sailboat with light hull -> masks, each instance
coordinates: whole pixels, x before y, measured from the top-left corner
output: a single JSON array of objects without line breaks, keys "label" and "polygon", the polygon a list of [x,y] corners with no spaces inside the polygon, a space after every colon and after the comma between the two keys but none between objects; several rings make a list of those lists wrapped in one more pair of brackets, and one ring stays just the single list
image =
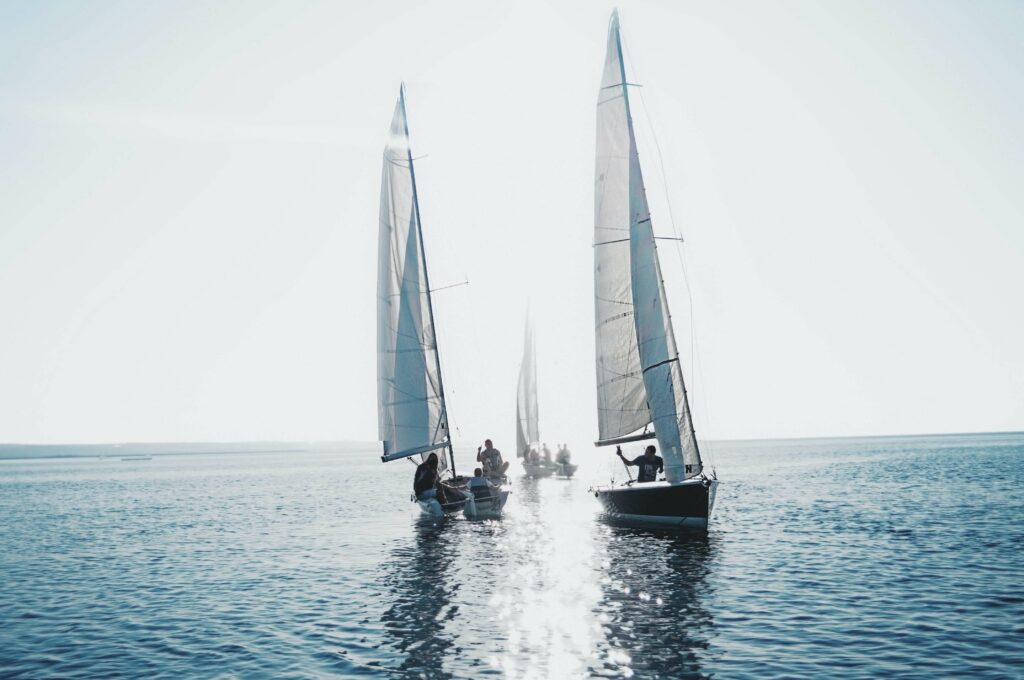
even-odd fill
[{"label": "sailboat with light hull", "polygon": [[673,329],[636,145],[617,11],[612,13],[607,39],[607,49],[597,106],[594,245],[596,334],[596,367],[599,433],[598,447],[655,439],[664,462],[664,480],[597,487],[592,490],[603,505],[608,519],[634,524],[676,528],[707,529],[718,481],[705,472],[694,429]]},{"label": "sailboat with light hull", "polygon": [[540,446],[539,427],[539,407],[537,395],[536,352],[532,323],[528,317],[525,329],[523,358],[520,367],[517,391],[516,425],[517,441],[517,455],[522,457],[524,470],[527,477],[536,478],[549,477],[560,471],[562,467],[548,460],[531,460],[531,454],[536,456]]},{"label": "sailboat with light hull", "polygon": [[425,514],[440,516],[462,512],[471,517],[499,515],[510,492],[499,488],[475,494],[468,489],[467,478],[457,476],[435,330],[432,299],[422,233],[414,165],[410,144],[403,85],[400,91],[384,151],[379,221],[377,313],[379,437],[383,444],[383,462],[417,458],[422,462],[433,453],[438,454],[438,471],[443,481],[446,498],[413,499]]}]

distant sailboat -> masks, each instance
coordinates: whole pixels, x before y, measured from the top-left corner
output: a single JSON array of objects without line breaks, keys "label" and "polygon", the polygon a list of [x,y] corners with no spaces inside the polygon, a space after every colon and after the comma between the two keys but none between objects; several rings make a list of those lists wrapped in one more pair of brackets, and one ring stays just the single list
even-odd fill
[{"label": "distant sailboat", "polygon": [[464,512],[470,516],[501,512],[509,491],[497,490],[488,498],[476,498],[466,490],[466,480],[455,475],[455,464],[436,338],[431,293],[424,249],[413,160],[410,146],[403,85],[400,91],[384,152],[379,222],[378,273],[378,390],[379,436],[383,443],[382,461],[387,462],[417,455],[422,461],[432,452],[439,452],[439,472],[449,485],[460,490],[443,506],[436,498],[417,502],[425,513],[436,515]]},{"label": "distant sailboat", "polygon": [[537,394],[536,353],[532,324],[528,317],[525,328],[523,357],[520,368],[517,393],[517,455],[522,456],[525,473],[530,477],[549,477],[556,471],[556,466],[543,460],[531,461],[531,456],[539,456],[540,445],[539,428],[539,410]]},{"label": "distant sailboat", "polygon": [[666,468],[664,481],[594,488],[609,517],[636,523],[677,527],[706,528],[713,505],[717,481],[704,473],[679,359],[642,176],[630,108],[617,11],[612,13],[607,40],[607,50],[597,107],[597,129],[594,248],[596,331],[596,366],[599,436],[598,447],[656,438]]}]

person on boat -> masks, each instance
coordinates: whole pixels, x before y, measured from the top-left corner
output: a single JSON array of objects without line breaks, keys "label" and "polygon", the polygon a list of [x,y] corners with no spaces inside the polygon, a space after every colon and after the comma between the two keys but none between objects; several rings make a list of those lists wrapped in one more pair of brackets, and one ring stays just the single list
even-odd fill
[{"label": "person on boat", "polygon": [[417,500],[426,500],[437,497],[437,489],[440,483],[437,470],[438,466],[438,458],[436,453],[430,453],[427,459],[417,466],[414,478],[414,490]]},{"label": "person on boat", "polygon": [[536,449],[531,447],[528,458],[528,462],[532,464],[538,464],[540,460],[540,455]]},{"label": "person on boat", "polygon": [[631,460],[626,459],[623,455],[621,447],[616,446],[616,453],[626,466],[639,466],[637,481],[641,483],[656,481],[658,472],[663,471],[664,467],[663,459],[656,455],[656,447],[650,444],[646,449],[644,454]]},{"label": "person on boat", "polygon": [[484,443],[485,448],[478,447],[478,451],[476,461],[483,463],[483,471],[486,476],[491,477],[499,477],[504,475],[508,468],[509,462],[503,462],[500,451],[494,448],[491,439],[486,439]]},{"label": "person on boat", "polygon": [[473,494],[476,500],[482,500],[489,499],[493,494],[494,485],[484,476],[481,468],[475,468],[473,477],[469,480],[467,487],[469,491]]},{"label": "person on boat", "polygon": [[543,458],[545,463],[552,463],[552,454],[550,449],[545,442],[542,446],[542,450]]},{"label": "person on boat", "polygon": [[449,503],[463,498],[463,494],[455,489],[447,486],[441,481],[438,472],[439,460],[436,453],[430,453],[427,459],[416,468],[414,479],[414,493],[417,499],[423,501],[431,499],[435,499],[443,506]]},{"label": "person on boat", "polygon": [[566,445],[562,443],[559,447],[558,451],[556,455],[556,463],[564,465],[571,463],[571,455]]}]

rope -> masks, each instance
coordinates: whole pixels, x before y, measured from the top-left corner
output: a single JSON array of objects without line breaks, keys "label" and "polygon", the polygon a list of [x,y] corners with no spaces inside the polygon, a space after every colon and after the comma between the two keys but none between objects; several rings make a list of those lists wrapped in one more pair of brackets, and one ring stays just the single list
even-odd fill
[{"label": "rope", "polygon": [[[670,224],[677,240],[675,250],[682,273],[688,302],[691,389],[690,393],[695,396],[700,393],[702,419],[710,424],[711,419],[706,397],[703,390],[697,390],[697,370],[698,356],[696,335],[695,314],[692,291],[682,246],[684,240],[675,220],[674,213],[663,156],[658,138],[653,125],[642,87],[638,89],[643,115],[656,151]],[[711,450],[714,447],[706,447],[707,467],[714,467],[714,457]],[[635,63],[632,55],[624,43],[624,49],[631,65]],[[634,65],[632,70],[635,76],[638,70]]]}]

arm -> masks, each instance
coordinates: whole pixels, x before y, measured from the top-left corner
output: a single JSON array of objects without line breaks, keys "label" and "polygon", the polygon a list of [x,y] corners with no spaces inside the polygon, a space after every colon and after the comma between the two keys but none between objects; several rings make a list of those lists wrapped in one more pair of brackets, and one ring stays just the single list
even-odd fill
[{"label": "arm", "polygon": [[630,466],[635,465],[634,461],[629,460],[624,457],[621,450],[621,446],[616,446],[616,453],[622,461],[626,466]]},{"label": "arm", "polygon": [[481,453],[482,447],[478,446],[476,457],[476,461],[479,462],[481,461]]}]

